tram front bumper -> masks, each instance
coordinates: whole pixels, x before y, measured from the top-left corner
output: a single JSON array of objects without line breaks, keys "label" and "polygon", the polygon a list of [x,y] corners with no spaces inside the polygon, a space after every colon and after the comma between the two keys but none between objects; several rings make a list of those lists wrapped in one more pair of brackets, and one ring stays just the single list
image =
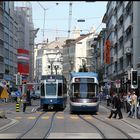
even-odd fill
[{"label": "tram front bumper", "polygon": [[73,111],[81,111],[79,112],[83,111],[87,111],[98,112],[99,108],[99,103],[98,102],[94,103],[80,103],[70,102],[70,110]]}]

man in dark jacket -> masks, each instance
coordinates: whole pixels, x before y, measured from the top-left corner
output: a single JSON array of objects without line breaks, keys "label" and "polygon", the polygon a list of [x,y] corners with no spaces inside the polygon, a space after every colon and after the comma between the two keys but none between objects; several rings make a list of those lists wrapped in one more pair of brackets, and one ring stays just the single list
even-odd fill
[{"label": "man in dark jacket", "polygon": [[116,108],[116,112],[114,117],[115,119],[118,113],[119,117],[118,119],[122,119],[123,117],[121,110],[121,107],[122,103],[120,95],[118,95],[116,99],[115,108]]},{"label": "man in dark jacket", "polygon": [[114,113],[114,117],[112,118],[116,118],[117,112],[116,105],[117,99],[117,95],[115,93],[113,96],[112,103],[112,107],[111,112],[108,118],[111,118]]}]

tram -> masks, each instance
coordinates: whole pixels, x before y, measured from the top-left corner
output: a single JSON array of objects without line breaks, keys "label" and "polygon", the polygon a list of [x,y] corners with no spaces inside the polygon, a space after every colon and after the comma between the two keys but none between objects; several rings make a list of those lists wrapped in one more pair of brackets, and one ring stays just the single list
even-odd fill
[{"label": "tram", "polygon": [[97,95],[98,93],[98,89],[99,85],[98,80],[98,74],[93,72],[71,72],[70,75],[69,92],[70,100],[69,105],[70,103],[70,112],[79,112],[83,111],[92,112],[98,112],[99,108],[99,99]]},{"label": "tram", "polygon": [[42,76],[41,81],[41,88],[40,105],[43,109],[62,109],[62,110],[66,107],[67,99],[67,85],[66,78],[62,75],[44,75],[46,76]]}]

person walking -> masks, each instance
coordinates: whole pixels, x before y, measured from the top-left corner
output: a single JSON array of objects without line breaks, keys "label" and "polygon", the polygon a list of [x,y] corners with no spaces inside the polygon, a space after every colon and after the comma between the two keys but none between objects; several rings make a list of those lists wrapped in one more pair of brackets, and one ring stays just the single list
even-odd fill
[{"label": "person walking", "polygon": [[116,113],[117,109],[116,109],[117,95],[115,94],[113,95],[112,104],[112,108],[110,114],[108,118],[111,119],[113,115],[114,115],[113,119],[115,117],[116,119],[116,115],[117,111]]},{"label": "person walking", "polygon": [[131,96],[131,92],[129,91],[127,92],[126,101],[126,108],[127,114],[128,112],[130,116],[131,112],[131,110],[130,112],[131,106],[131,100],[132,102]]},{"label": "person walking", "polygon": [[107,104],[107,106],[110,106],[110,95],[108,93],[106,96]]},{"label": "person walking", "polygon": [[23,108],[23,112],[27,111],[26,110],[27,102],[27,98],[26,94],[23,94],[22,98]]},{"label": "person walking", "polygon": [[131,102],[131,116],[129,117],[137,118],[137,94],[136,96],[135,91],[132,91],[131,96],[132,101]]},{"label": "person walking", "polygon": [[121,111],[121,107],[122,103],[120,95],[118,95],[116,99],[116,105],[115,103],[116,112],[114,116],[115,119],[117,117],[117,113],[119,117],[118,119],[123,119],[123,116]]}]

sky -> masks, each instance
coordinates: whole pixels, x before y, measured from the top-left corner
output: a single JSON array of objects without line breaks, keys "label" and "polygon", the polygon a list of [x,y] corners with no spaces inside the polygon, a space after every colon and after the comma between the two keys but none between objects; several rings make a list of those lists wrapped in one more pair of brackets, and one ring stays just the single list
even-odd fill
[{"label": "sky", "polygon": [[[68,37],[69,23],[71,23],[71,32],[74,28],[74,26],[77,26],[82,30],[81,33],[88,33],[91,27],[95,27],[97,33],[103,28],[105,27],[105,24],[102,23],[102,19],[106,11],[106,7],[107,1],[97,1],[93,2],[77,1],[73,1],[67,2],[69,1],[29,1],[31,2],[33,11],[32,12],[33,18],[34,28],[39,28],[39,30],[35,39],[35,43],[41,43],[44,39],[48,38],[49,43],[50,42],[56,39],[54,38],[57,37]],[[69,3],[71,2],[72,3],[72,9],[71,20],[69,20]],[[84,22],[78,22],[79,19],[83,19],[86,21]],[[44,14],[46,10],[45,18],[44,19]]]}]

